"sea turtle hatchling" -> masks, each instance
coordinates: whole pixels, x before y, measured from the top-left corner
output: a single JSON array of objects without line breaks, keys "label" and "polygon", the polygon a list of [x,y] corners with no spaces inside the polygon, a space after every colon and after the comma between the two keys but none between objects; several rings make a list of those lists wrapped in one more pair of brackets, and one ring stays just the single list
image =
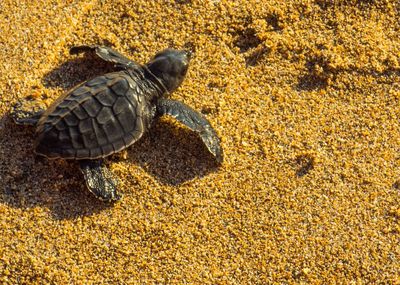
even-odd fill
[{"label": "sea turtle hatchling", "polygon": [[83,82],[61,96],[46,110],[26,111],[21,108],[21,104],[15,106],[11,112],[11,116],[17,124],[30,125],[36,126],[35,153],[51,159],[59,158],[79,161],[80,167],[88,188],[97,198],[107,201],[113,201],[121,199],[117,189],[117,181],[102,162],[103,158],[127,148],[142,137],[145,132],[150,128],[154,120],[163,115],[170,115],[198,134],[209,151],[215,158],[218,163],[222,162],[223,154],[220,144],[220,140],[208,121],[202,115],[183,103],[178,101],[164,98],[181,84],[187,72],[190,59],[190,52],[167,49],[156,54],[152,60],[145,65],[141,65],[127,58],[109,47],[95,46],[76,46],[71,48],[70,54],[78,54],[84,52],[92,52],[103,60],[117,64],[122,70],[105,74]]}]

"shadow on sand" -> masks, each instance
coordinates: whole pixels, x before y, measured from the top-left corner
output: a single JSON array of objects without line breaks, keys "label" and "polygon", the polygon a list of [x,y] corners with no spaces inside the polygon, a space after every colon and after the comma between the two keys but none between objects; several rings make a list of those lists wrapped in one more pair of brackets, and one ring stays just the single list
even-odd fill
[{"label": "shadow on sand", "polygon": [[[112,204],[99,201],[87,190],[77,163],[73,161],[55,160],[50,160],[34,155],[33,149],[34,131],[32,127],[16,126],[7,113],[1,120],[0,133],[0,202],[16,208],[48,207],[56,220],[72,219],[82,216],[90,216],[113,206]],[[199,137],[190,131],[164,119],[159,122],[156,122],[151,130],[139,141],[129,148],[127,162],[138,165],[147,171],[162,184],[177,185],[216,170],[217,165],[202,143]],[[77,58],[62,64],[47,74],[42,80],[47,88],[60,87],[66,90],[83,81],[100,74],[114,70],[111,65],[90,57],[88,58]],[[115,156],[107,160],[111,163],[119,157]],[[125,193],[129,190],[121,189]]]},{"label": "shadow on sand", "polygon": [[120,70],[111,63],[100,60],[99,58],[88,53],[85,57],[75,57],[63,63],[59,66],[53,69],[44,76],[42,80],[43,85],[48,88],[63,88],[64,90],[68,90],[73,87],[82,82],[99,75],[109,72]]},{"label": "shadow on sand", "polygon": [[150,131],[138,142],[129,148],[128,162],[134,164],[138,165],[144,169],[154,177],[162,184],[175,186],[191,180],[197,177],[203,177],[209,173],[217,170],[218,166],[214,159],[203,144],[200,138],[194,133],[184,127],[179,126],[170,119],[164,118],[154,124]]}]

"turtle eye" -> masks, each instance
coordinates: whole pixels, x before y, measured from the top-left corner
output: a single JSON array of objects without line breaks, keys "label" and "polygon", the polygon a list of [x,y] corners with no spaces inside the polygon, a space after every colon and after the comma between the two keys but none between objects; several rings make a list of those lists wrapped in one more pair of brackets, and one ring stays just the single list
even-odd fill
[{"label": "turtle eye", "polygon": [[187,72],[188,68],[188,65],[184,65],[181,70],[181,76],[185,76]]}]

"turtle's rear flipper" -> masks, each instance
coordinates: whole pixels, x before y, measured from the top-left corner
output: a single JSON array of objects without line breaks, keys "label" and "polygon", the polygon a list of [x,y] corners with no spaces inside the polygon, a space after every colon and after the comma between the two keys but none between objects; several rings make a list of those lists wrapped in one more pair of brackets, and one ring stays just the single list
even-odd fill
[{"label": "turtle's rear flipper", "polygon": [[27,101],[22,101],[18,102],[14,105],[12,107],[9,114],[16,124],[21,125],[35,126],[39,120],[39,119],[44,112],[45,111],[43,108],[36,106],[38,105],[33,102],[35,101],[29,101],[25,100]]},{"label": "turtle's rear flipper", "polygon": [[103,46],[87,45],[82,45],[80,46],[74,46],[70,48],[70,54],[73,55],[85,52],[95,52],[96,55],[105,61],[111,62],[121,66],[125,68],[133,68],[141,66],[123,55],[116,51],[111,48]]},{"label": "turtle's rear flipper", "polygon": [[99,200],[110,202],[120,200],[121,196],[117,191],[117,180],[109,169],[103,164],[101,160],[81,160],[80,163],[80,167],[85,179],[88,188]]},{"label": "turtle's rear flipper", "polygon": [[203,142],[209,151],[215,158],[218,163],[222,163],[223,159],[223,152],[222,148],[220,144],[220,140],[215,131],[212,127],[208,120],[199,113],[194,110],[190,107],[183,103],[178,101],[167,99],[159,99],[157,105],[157,111],[158,115],[169,115],[173,117],[180,122],[192,130],[198,133]]}]

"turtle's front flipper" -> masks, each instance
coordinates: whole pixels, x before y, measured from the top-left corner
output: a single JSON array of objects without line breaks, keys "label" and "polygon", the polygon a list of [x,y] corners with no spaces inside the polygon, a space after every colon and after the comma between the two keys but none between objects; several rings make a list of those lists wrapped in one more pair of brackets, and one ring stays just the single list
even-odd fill
[{"label": "turtle's front flipper", "polygon": [[18,102],[14,105],[12,107],[9,114],[16,124],[21,125],[35,126],[39,120],[39,119],[44,112],[44,108],[35,104],[35,101],[27,100],[23,101]]},{"label": "turtle's front flipper", "polygon": [[209,121],[200,114],[185,104],[181,102],[173,100],[165,99],[159,99],[157,105],[157,111],[158,115],[169,115],[173,117],[191,129],[199,134],[203,142],[212,155],[215,157],[218,163],[222,163],[223,157],[223,152],[220,144],[220,140],[215,131],[210,124]]},{"label": "turtle's front flipper", "polygon": [[95,52],[96,55],[105,61],[111,62],[120,65],[125,68],[133,68],[141,66],[123,55],[109,47],[90,45],[82,45],[80,46],[74,46],[70,49],[70,53],[71,55],[78,54],[84,52]]},{"label": "turtle's front flipper", "polygon": [[101,160],[81,160],[80,163],[80,167],[85,179],[88,188],[98,199],[109,202],[120,200],[121,196],[117,191],[117,180],[108,168],[103,164]]}]

